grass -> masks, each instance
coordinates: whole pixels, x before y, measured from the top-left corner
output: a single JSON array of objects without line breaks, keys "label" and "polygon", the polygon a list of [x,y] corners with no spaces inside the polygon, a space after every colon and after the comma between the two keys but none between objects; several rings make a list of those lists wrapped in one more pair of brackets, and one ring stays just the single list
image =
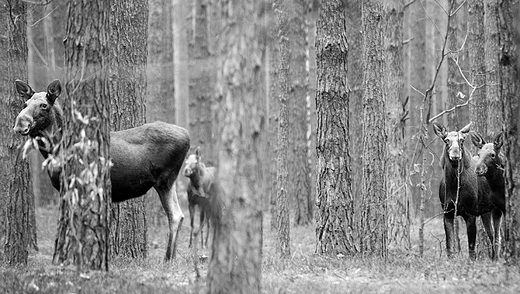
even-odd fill
[{"label": "grass", "polygon": [[[269,215],[264,218],[265,224],[262,275],[262,293],[448,293],[520,293],[520,274],[517,267],[506,266],[503,260],[494,263],[485,256],[474,262],[468,261],[466,248],[455,259],[447,260],[443,250],[444,235],[441,218],[428,222],[425,229],[426,241],[424,257],[418,257],[417,239],[411,253],[391,247],[387,261],[372,257],[328,257],[315,254],[315,226],[291,227],[291,258],[279,259],[275,251],[276,233],[269,230]],[[165,264],[162,260],[165,253],[166,225],[150,226],[148,234],[149,248],[149,258],[137,260],[119,259],[111,261],[109,272],[89,272],[79,276],[73,267],[53,266],[51,262],[56,225],[57,207],[37,209],[39,252],[31,251],[28,265],[21,267],[0,266],[0,293],[202,293],[206,291],[205,278],[208,262],[200,263],[202,279],[196,280],[188,244],[189,221],[184,221],[176,260]],[[201,254],[209,254],[209,250],[201,250]],[[412,236],[417,237],[416,227]]]}]

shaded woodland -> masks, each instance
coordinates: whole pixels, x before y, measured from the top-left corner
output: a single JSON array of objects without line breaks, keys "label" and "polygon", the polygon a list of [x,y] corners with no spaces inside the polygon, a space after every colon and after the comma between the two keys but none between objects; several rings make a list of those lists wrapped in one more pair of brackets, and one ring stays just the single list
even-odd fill
[{"label": "shaded woodland", "polygon": [[[60,0],[27,2],[2,1],[0,20],[8,30],[2,34],[1,57],[3,117],[0,156],[3,165],[0,222],[1,259],[8,265],[28,263],[38,247],[39,213],[59,224],[49,230],[56,235],[56,246],[51,254],[53,264],[75,264],[79,272],[85,268],[109,270],[113,260],[117,269],[127,260],[157,259],[157,233],[164,242],[168,221],[156,191],[152,189],[143,197],[108,205],[109,194],[95,192],[110,190],[106,157],[108,131],[123,130],[158,120],[188,129],[192,154],[199,146],[205,165],[217,168],[223,192],[219,197],[222,212],[211,218],[210,248],[184,247],[188,238],[189,215],[186,191],[189,179],[180,172],[175,187],[184,216],[179,225],[177,265],[188,273],[207,271],[206,286],[195,285],[189,291],[210,293],[275,290],[261,280],[266,268],[280,270],[270,254],[283,263],[305,252],[334,260],[366,258],[400,266],[399,258],[446,261],[445,235],[442,231],[443,208],[438,200],[444,142],[435,135],[431,124],[435,122],[455,132],[468,125],[489,142],[502,133],[506,205],[506,216],[500,228],[502,238],[499,273],[519,265],[519,171],[520,165],[518,77],[519,8],[517,0],[369,0],[357,1],[259,0],[199,0],[191,1],[139,0],[84,3]],[[16,78],[27,82],[36,92],[45,91],[52,80],[60,79],[74,106],[65,106],[70,135],[62,150],[80,141],[81,128],[99,144],[91,165],[69,164],[62,175],[61,193],[53,189],[46,170],[49,164],[26,138],[11,131],[22,106],[14,85]],[[66,196],[77,184],[82,195],[99,195],[77,214],[98,211],[99,222],[89,224],[107,233],[101,245],[78,245],[99,247],[101,256],[82,261],[62,250],[73,251],[74,217]],[[466,228],[461,218],[455,218],[455,246],[461,265],[467,258]],[[476,251],[477,262],[487,262],[491,246],[479,218]],[[88,171],[100,175],[83,189],[82,181],[69,182],[70,176]],[[69,107],[92,119],[92,124],[78,122]],[[468,137],[464,146],[473,156],[478,153]],[[90,33],[84,33],[81,21],[92,25]]]}]

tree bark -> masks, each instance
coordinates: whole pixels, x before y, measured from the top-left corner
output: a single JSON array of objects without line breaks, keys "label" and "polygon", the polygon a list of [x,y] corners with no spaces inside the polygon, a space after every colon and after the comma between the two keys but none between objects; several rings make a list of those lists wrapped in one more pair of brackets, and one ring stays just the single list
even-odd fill
[{"label": "tree bark", "polygon": [[214,239],[208,273],[208,293],[261,293],[262,229],[261,195],[255,185],[257,174],[262,168],[257,156],[259,140],[263,130],[264,117],[258,104],[262,103],[264,95],[260,89],[263,79],[261,71],[261,60],[255,24],[259,3],[253,0],[231,0],[219,2],[222,26],[219,41],[219,53],[220,57],[218,78],[220,87],[218,98],[219,103],[217,119],[220,137],[217,145],[219,164],[219,174],[226,196],[221,200],[225,209],[221,217],[214,221]]},{"label": "tree bark", "polygon": [[13,83],[13,79],[27,79],[27,62],[28,52],[26,36],[26,15],[27,11],[26,4],[22,1],[11,1],[9,5],[5,2],[0,3],[0,24],[4,29],[0,36],[0,83],[0,93],[3,101],[0,113],[3,119],[0,125],[0,139],[6,143],[0,150],[0,161],[4,167],[0,180],[2,187],[0,191],[1,218],[0,225],[0,235],[5,237],[3,251],[5,257],[4,261],[10,265],[19,265],[27,264],[29,249],[31,245],[36,245],[36,235],[34,207],[34,197],[32,193],[29,169],[29,165],[22,155],[22,147],[26,138],[14,133],[12,127],[17,115],[22,108],[24,102],[17,94]]},{"label": "tree bark", "polygon": [[307,106],[306,99],[309,93],[308,82],[308,74],[306,69],[307,57],[306,51],[307,47],[307,33],[306,20],[307,16],[306,9],[308,4],[306,0],[287,1],[289,21],[290,23],[288,29],[290,40],[289,45],[291,49],[288,86],[288,94],[290,114],[289,122],[290,128],[290,146],[292,146],[292,152],[289,152],[289,182],[289,195],[295,203],[295,223],[298,225],[306,225],[310,223],[313,217],[312,213],[309,209],[309,202],[314,198],[311,194],[310,164],[308,158],[308,149],[307,132],[309,127],[308,122]]},{"label": "tree bark", "polygon": [[386,102],[386,111],[388,115],[388,120],[386,126],[386,132],[388,136],[388,162],[392,162],[387,167],[388,220],[389,239],[387,243],[409,250],[411,249],[411,195],[408,184],[409,166],[405,150],[405,118],[407,114],[405,105],[406,98],[403,98],[404,87],[403,66],[403,0],[387,1],[385,8],[385,53],[385,72],[386,82],[384,86],[387,95]]},{"label": "tree bark", "polygon": [[277,200],[277,212],[276,216],[277,220],[277,251],[280,256],[284,258],[290,256],[290,227],[288,197],[288,192],[294,192],[294,190],[289,190],[288,174],[289,156],[288,148],[289,124],[289,80],[290,78],[289,65],[291,58],[290,44],[288,35],[289,29],[289,6],[287,2],[293,2],[291,1],[275,0],[273,4],[277,20],[277,31],[278,39],[275,45],[279,47],[279,61],[278,63],[280,92],[278,96],[279,101],[278,108],[278,125],[277,140],[278,144],[277,149],[277,178],[276,182]]},{"label": "tree bark", "polygon": [[348,41],[346,29],[345,8],[345,1],[335,0],[322,2],[319,12],[316,34],[316,53],[317,75],[316,104],[317,118],[316,136],[317,168],[317,187],[316,234],[317,240],[316,253],[330,255],[356,253],[357,249],[358,239],[354,232],[358,222],[354,216],[354,201],[351,189],[351,178],[349,149],[350,145],[349,134],[349,94],[347,80]]},{"label": "tree bark", "polygon": [[[100,270],[108,270],[108,249],[109,228],[108,217],[111,194],[109,167],[110,115],[109,84],[108,70],[109,66],[109,14],[111,9],[109,1],[74,1],[69,2],[68,10],[67,35],[65,40],[66,74],[67,81],[64,88],[64,117],[63,138],[59,157],[62,162],[60,215],[53,262],[57,264],[68,263],[72,260],[78,271],[93,269]],[[95,144],[87,144],[88,140]]]},{"label": "tree bark", "polygon": [[[110,48],[110,85],[109,92],[111,107],[111,122],[112,130],[117,131],[139,126],[145,123],[145,112],[146,90],[147,81],[146,76],[147,52],[148,12],[148,0],[128,0],[113,2],[110,17],[110,38],[112,46]],[[138,197],[124,202],[111,204],[111,211],[110,248],[111,256],[121,256],[135,258],[147,258],[147,227],[145,197]],[[159,202],[156,196],[151,201]]]},{"label": "tree bark", "polygon": [[172,0],[173,6],[173,33],[174,69],[173,67],[174,84],[175,110],[176,124],[182,127],[189,129],[189,63],[188,53],[187,18],[188,12],[187,7],[188,3],[186,1],[178,0]]},{"label": "tree bark", "polygon": [[383,24],[384,14],[382,4],[379,0],[365,0],[362,5],[362,14],[364,53],[364,82],[365,80],[363,99],[363,158],[362,165],[363,171],[362,214],[360,235],[365,237],[361,240],[361,252],[386,257],[387,253],[387,207],[386,200],[387,196],[386,189],[386,145],[385,116],[386,112],[385,105],[386,94],[384,78],[385,74]]}]

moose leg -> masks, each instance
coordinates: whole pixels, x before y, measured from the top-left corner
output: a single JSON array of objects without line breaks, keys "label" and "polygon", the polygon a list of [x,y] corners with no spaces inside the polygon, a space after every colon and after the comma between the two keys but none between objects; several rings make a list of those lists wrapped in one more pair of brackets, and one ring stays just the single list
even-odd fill
[{"label": "moose leg", "polygon": [[200,213],[200,219],[199,223],[201,238],[201,248],[204,248],[204,233],[203,233],[205,217],[205,213],[203,205],[201,205],[200,207],[199,205]]},{"label": "moose leg", "polygon": [[493,245],[495,248],[496,256],[492,259],[497,259],[500,255],[501,240],[500,233],[501,226],[503,213],[500,209],[495,208],[492,212],[493,217],[494,237],[494,241],[495,241]]},{"label": "moose leg", "polygon": [[[192,245],[192,241],[194,226],[195,208],[195,204],[189,203],[190,224],[190,230],[189,247],[193,246]],[[189,191],[188,193],[190,193]],[[189,197],[188,198],[189,200]]]},{"label": "moose leg", "polygon": [[462,217],[464,217],[466,224],[467,233],[468,239],[468,244],[469,256],[471,260],[475,260],[476,258],[475,250],[476,236],[476,216],[466,215]]},{"label": "moose leg", "polygon": [[444,226],[446,238],[446,246],[447,254],[448,258],[449,258],[453,257],[453,253],[452,246],[454,239],[453,240],[454,234],[454,214],[455,213],[451,212],[449,213],[445,213],[444,216]]},{"label": "moose leg", "polygon": [[165,257],[165,262],[175,257],[178,234],[180,230],[184,216],[180,208],[177,195],[176,190],[172,182],[172,185],[169,185],[169,189],[163,189],[159,186],[155,187],[159,195],[164,209],[168,219],[169,227],[168,244]]},{"label": "moose leg", "polygon": [[486,232],[490,241],[491,246],[491,250],[490,255],[491,259],[495,259],[496,257],[496,252],[494,236],[494,230],[492,222],[492,213],[494,212],[491,212],[484,214],[481,216],[483,225]]}]

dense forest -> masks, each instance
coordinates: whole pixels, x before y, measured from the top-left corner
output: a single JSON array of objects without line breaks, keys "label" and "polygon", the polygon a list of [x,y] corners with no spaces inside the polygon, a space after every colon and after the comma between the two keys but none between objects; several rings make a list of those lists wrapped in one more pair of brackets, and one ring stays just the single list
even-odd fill
[{"label": "dense forest", "polygon": [[284,0],[147,0],[109,1],[47,0],[41,1],[1,0],[0,4],[1,38],[0,62],[2,114],[0,159],[2,163],[0,205],[0,293],[58,293],[161,293],[174,291],[196,293],[346,292],[432,292],[448,290],[518,292],[520,173],[518,43],[520,39],[519,7],[517,0]]}]

